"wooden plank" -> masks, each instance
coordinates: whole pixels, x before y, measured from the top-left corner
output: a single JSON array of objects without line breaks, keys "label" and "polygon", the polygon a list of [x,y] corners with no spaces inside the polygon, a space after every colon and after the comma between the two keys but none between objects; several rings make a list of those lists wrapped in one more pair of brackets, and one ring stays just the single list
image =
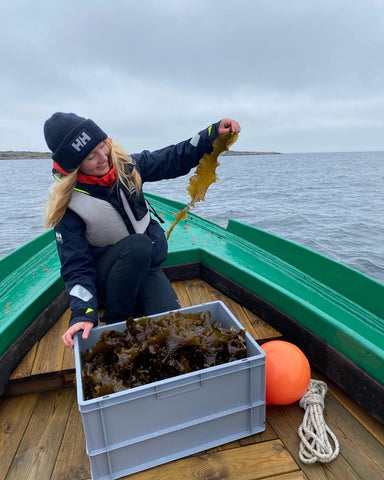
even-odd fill
[{"label": "wooden plank", "polygon": [[60,371],[62,366],[65,346],[61,339],[61,337],[65,330],[63,332],[63,322],[58,320],[47,333],[42,341],[39,342],[37,349],[36,356],[32,372],[32,375],[37,375],[52,372]]},{"label": "wooden plank", "polygon": [[60,338],[67,328],[69,319],[71,312],[67,309],[51,329],[40,341],[36,342],[33,348],[26,356],[19,365],[11,379],[4,395],[8,396],[23,395],[31,393],[51,391],[74,385],[74,377],[75,370],[74,357],[74,353],[72,349],[65,348]]},{"label": "wooden plank", "polygon": [[[74,349],[64,348],[63,354],[62,371],[70,371],[74,372],[75,368]],[[61,341],[61,337],[65,332],[68,328],[70,317],[72,312],[68,309],[65,313],[60,320],[61,324],[61,328],[60,333],[61,331],[60,339]]]},{"label": "wooden plank", "polygon": [[207,284],[203,281],[199,279],[192,280],[188,280],[184,282],[187,293],[191,303],[191,305],[196,305],[205,303],[211,301],[211,297],[207,287]]},{"label": "wooden plank", "polygon": [[[57,371],[74,369],[74,360],[72,359],[70,354],[66,354],[66,349],[60,349],[55,353],[59,356],[56,359],[56,354],[52,356],[52,335],[49,330],[40,340],[36,342],[32,348],[23,359],[10,377],[10,381],[18,380],[41,373],[45,373]],[[67,328],[71,313],[68,308],[61,316],[55,324],[53,335],[57,334],[60,338]],[[38,362],[42,362],[46,362],[44,366],[38,364]],[[41,352],[45,352],[48,354],[42,357]],[[53,344],[57,345],[60,343],[56,340]],[[63,359],[59,359],[62,352],[63,354]],[[60,363],[62,363],[58,369],[57,368]],[[50,355],[46,352],[51,352]]]},{"label": "wooden plank", "polygon": [[61,337],[65,332],[68,328],[69,323],[71,315],[71,310],[68,308],[61,316],[57,322],[56,324],[57,328],[57,332],[60,336],[61,341]]},{"label": "wooden plank", "polygon": [[172,283],[172,285],[178,297],[181,307],[182,308],[184,308],[192,305],[186,289],[185,286],[184,281],[177,281]]},{"label": "wooden plank", "polygon": [[[148,470],[125,477],[121,480],[166,480],[173,479],[196,480],[205,480],[209,478],[225,480],[262,480],[274,476],[279,479],[278,475],[286,474],[300,470],[281,442],[277,440],[268,441],[247,446],[220,451],[209,454],[205,453],[188,457]],[[302,480],[302,476],[292,477]]]},{"label": "wooden plank", "polygon": [[50,480],[80,480],[90,477],[90,467],[88,458],[85,447],[85,438],[81,415],[77,402],[75,391],[73,388],[73,401],[68,423],[66,427],[63,439],[52,475]]},{"label": "wooden plank", "polygon": [[308,480],[308,479],[302,471],[299,471],[295,472],[291,472],[286,474],[270,477],[268,475],[267,479],[270,480]]},{"label": "wooden plank", "polygon": [[[372,436],[364,427],[360,422],[355,419],[333,395],[327,394],[326,412],[327,416],[327,423],[340,441],[341,455],[348,463],[354,471],[357,478],[365,479],[384,478],[384,446]],[[348,435],[345,435],[345,431],[348,431]],[[340,478],[346,478],[345,475]]]},{"label": "wooden plank", "polygon": [[62,366],[62,370],[65,372],[71,372],[71,373],[75,371],[75,362],[74,351],[73,349],[65,348],[64,351],[63,361]]},{"label": "wooden plank", "polygon": [[237,319],[243,326],[253,337],[257,336],[257,333],[250,322],[245,310],[239,304],[209,285],[207,285],[207,289],[210,295],[212,301],[222,301],[229,309]]},{"label": "wooden plank", "polygon": [[32,348],[21,361],[12,374],[9,381],[25,378],[31,375],[36,355],[38,343],[37,341]]},{"label": "wooden plank", "polygon": [[268,340],[280,339],[283,337],[282,333],[270,325],[258,316],[250,311],[246,309],[248,315],[251,323],[257,332],[258,338],[260,341],[263,340],[267,341]]},{"label": "wooden plank", "polygon": [[58,451],[60,447],[73,401],[73,390],[69,389],[65,389],[60,391],[44,394],[40,394],[34,411],[24,435],[21,441],[10,469],[6,478],[7,480],[16,479],[30,480],[43,479],[49,479],[54,468],[55,463]]},{"label": "wooden plank", "polygon": [[380,444],[384,446],[384,424],[376,419],[364,408],[351,398],[333,382],[331,380],[327,379],[316,371],[312,371],[313,378],[319,379],[325,381],[328,387],[328,391],[341,403],[346,410],[358,420],[371,435],[373,435]]},{"label": "wooden plank", "polygon": [[297,403],[287,406],[276,406],[268,405],[267,410],[267,418],[270,423],[293,457],[301,467],[305,474],[312,480],[317,480],[345,478],[357,480],[376,479],[383,479],[384,463],[384,448],[329,392],[326,397],[324,414],[325,420],[340,442],[340,454],[334,461],[328,464],[316,463],[312,465],[307,465],[300,462],[299,455],[299,447],[300,441],[297,431],[303,419],[304,412]]},{"label": "wooden plank", "polygon": [[[23,359],[10,377],[10,381],[19,380],[36,374],[56,371],[57,368],[60,363],[60,356],[61,353],[66,354],[64,349],[60,349],[56,352],[59,356],[56,360],[54,355],[52,364],[48,361],[53,357],[41,356],[41,352],[50,352],[52,349],[51,345],[52,339],[52,335],[49,330],[40,340],[36,342],[32,348]],[[57,335],[61,336],[67,328],[69,319],[71,313],[68,308],[61,316],[51,329],[54,329],[53,335]],[[64,367],[74,368],[67,360]],[[38,362],[43,362],[44,360],[47,362],[44,366],[38,364]],[[62,365],[61,365],[58,370],[62,370]],[[54,345],[58,344],[57,339]],[[66,359],[65,354],[63,358]]]},{"label": "wooden plank", "polygon": [[1,459],[0,480],[4,480],[6,477],[15,455],[31,417],[38,400],[38,395],[36,394],[15,398],[17,399],[2,398],[0,405],[0,445]]}]

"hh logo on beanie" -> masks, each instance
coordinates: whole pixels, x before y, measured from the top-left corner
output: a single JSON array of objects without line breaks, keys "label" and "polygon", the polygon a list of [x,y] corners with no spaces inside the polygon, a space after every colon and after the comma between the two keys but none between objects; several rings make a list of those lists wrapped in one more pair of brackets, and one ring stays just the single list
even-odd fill
[{"label": "hh logo on beanie", "polygon": [[78,152],[80,152],[82,148],[84,148],[87,143],[91,141],[91,138],[84,130],[75,140],[72,144],[72,147]]}]

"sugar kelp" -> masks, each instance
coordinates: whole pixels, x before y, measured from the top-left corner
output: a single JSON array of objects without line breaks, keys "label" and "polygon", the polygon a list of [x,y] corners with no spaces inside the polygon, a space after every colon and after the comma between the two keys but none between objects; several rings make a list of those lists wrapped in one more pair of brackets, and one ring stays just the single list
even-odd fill
[{"label": "sugar kelp", "polygon": [[191,313],[171,312],[157,319],[143,317],[135,321],[131,318],[126,321],[126,329],[122,332],[114,330],[104,331],[95,346],[82,353],[82,377],[85,399],[90,399],[198,370],[218,365],[247,357],[243,330],[226,329],[217,320],[211,320],[211,311],[200,313]]},{"label": "sugar kelp", "polygon": [[238,139],[238,135],[227,133],[217,137],[213,143],[213,151],[209,154],[204,154],[199,163],[194,173],[190,178],[187,190],[191,200],[184,209],[174,214],[175,220],[171,225],[167,233],[167,239],[168,239],[176,225],[183,219],[187,219],[187,213],[197,202],[204,201],[206,193],[210,185],[217,180],[216,169],[220,164],[218,161],[218,156],[223,152],[229,149]]}]

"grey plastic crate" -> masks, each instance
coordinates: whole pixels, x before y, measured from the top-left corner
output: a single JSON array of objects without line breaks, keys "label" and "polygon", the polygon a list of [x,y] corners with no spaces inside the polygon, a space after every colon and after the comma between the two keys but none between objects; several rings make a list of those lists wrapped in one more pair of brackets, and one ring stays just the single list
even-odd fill
[{"label": "grey plastic crate", "polygon": [[[78,404],[82,417],[93,480],[115,479],[241,438],[263,431],[265,427],[265,353],[247,332],[246,337],[246,358],[112,394],[89,400],[84,400],[81,373],[81,353],[95,345],[103,331],[112,329],[120,331],[125,330],[125,322],[94,328],[86,341],[78,334],[75,338],[75,355]],[[217,320],[226,328],[235,327],[237,331],[243,328],[221,300],[182,309],[181,313],[192,313],[210,311],[212,320]],[[165,313],[151,316],[152,318],[162,317]]]}]

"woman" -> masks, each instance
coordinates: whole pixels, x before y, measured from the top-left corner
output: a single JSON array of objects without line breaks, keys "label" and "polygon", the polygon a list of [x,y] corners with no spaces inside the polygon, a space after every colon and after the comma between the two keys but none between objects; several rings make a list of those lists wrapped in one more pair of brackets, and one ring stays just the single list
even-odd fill
[{"label": "woman", "polygon": [[46,223],[47,228],[54,227],[61,266],[61,273],[69,296],[72,313],[68,329],[62,338],[67,347],[74,348],[73,335],[82,330],[84,339],[88,338],[89,332],[98,322],[98,306],[105,306],[105,312],[102,320],[108,324],[126,320],[129,316],[150,315],[179,308],[177,296],[160,266],[167,256],[167,242],[163,230],[157,221],[152,217],[142,192],[143,182],[174,178],[184,175],[197,165],[204,154],[212,151],[213,140],[219,135],[229,132],[233,134],[241,132],[239,124],[232,119],[224,119],[202,131],[193,138],[154,152],[145,151],[129,156],[109,138],[105,132],[91,120],[72,113],[56,112],[44,123],[44,134],[48,146],[53,153],[53,173],[58,182],[52,192],[48,203]]}]

